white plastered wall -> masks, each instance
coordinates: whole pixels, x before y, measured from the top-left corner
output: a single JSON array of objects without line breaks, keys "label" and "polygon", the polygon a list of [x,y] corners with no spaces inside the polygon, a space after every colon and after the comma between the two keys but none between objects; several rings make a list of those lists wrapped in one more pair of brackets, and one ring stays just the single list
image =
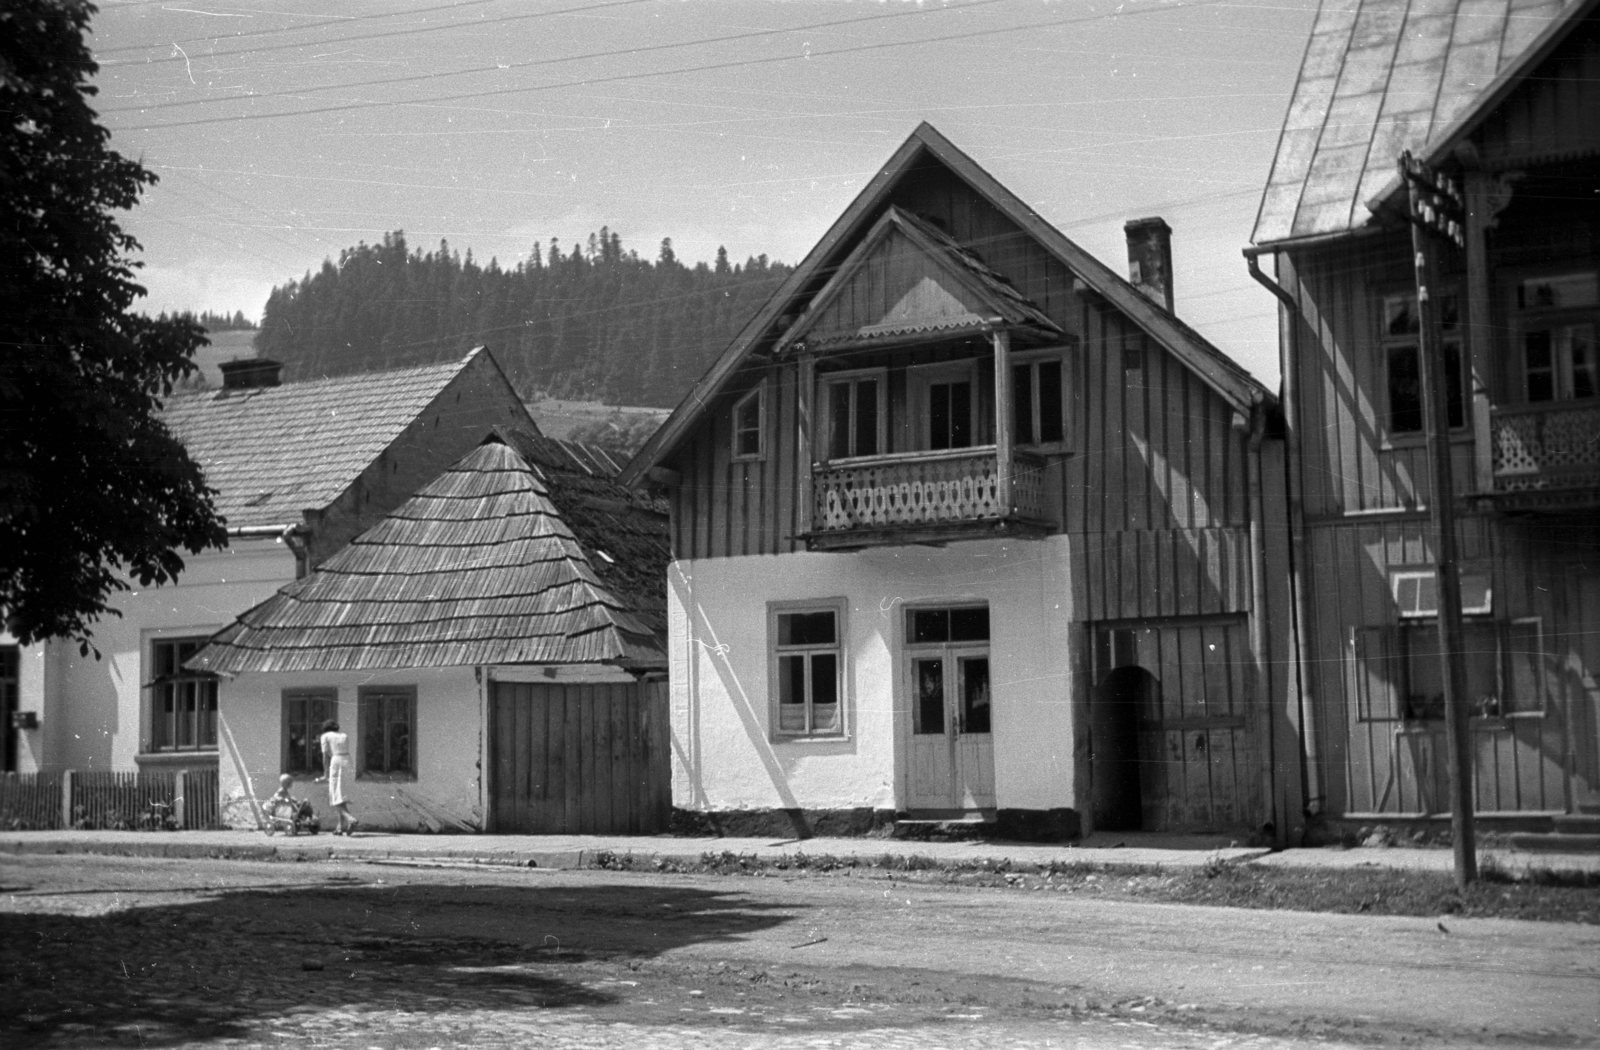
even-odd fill
[{"label": "white plastered wall", "polygon": [[[255,828],[259,822],[259,803],[276,792],[283,761],[283,695],[285,690],[335,689],[339,698],[336,719],[351,738],[358,769],[360,761],[358,699],[361,686],[415,686],[417,702],[414,750],[418,773],[413,781],[356,777],[348,782],[346,796],[351,812],[369,829],[475,831],[483,827],[482,766],[483,691],[474,667],[433,670],[278,674],[250,673],[222,681],[219,692],[220,784],[223,824],[233,827]],[[294,784],[294,796],[313,801],[324,829],[336,827],[336,816],[327,804],[326,786],[306,779]]]},{"label": "white plastered wall", "polygon": [[[955,543],[943,548],[892,547],[845,553],[807,553],[674,562],[669,571],[674,805],[697,810],[900,808],[904,795],[903,743],[909,712],[902,672],[903,604],[986,602],[990,607],[994,762],[998,808],[1043,809],[1078,806],[1074,790],[1072,669],[1079,633],[1073,630],[1067,536],[1032,540],[990,540]],[[845,686],[847,739],[776,741],[770,732],[768,602],[845,598]]]},{"label": "white plastered wall", "polygon": [[112,595],[111,602],[123,615],[106,617],[93,627],[93,642],[101,656],[79,654],[77,644],[58,640],[44,646],[36,659],[44,677],[39,689],[42,705],[40,730],[32,735],[45,768],[133,771],[148,737],[148,691],[141,688],[150,678],[147,649],[151,638],[212,634],[295,578],[294,554],[283,543],[270,539],[236,540],[224,551],[186,557],[186,567],[175,585],[145,588],[133,582],[131,590]]}]

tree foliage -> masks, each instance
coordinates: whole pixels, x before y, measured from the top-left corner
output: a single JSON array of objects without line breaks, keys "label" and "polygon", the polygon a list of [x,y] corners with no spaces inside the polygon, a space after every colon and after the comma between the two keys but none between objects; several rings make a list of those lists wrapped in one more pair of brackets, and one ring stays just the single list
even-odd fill
[{"label": "tree foliage", "polygon": [[654,262],[624,249],[619,235],[604,228],[566,251],[556,239],[531,251],[527,261],[505,270],[492,258],[486,266],[441,244],[436,252],[410,249],[401,230],[385,235],[380,244],[360,244],[325,262],[319,271],[271,291],[255,346],[259,355],[283,362],[286,380],[446,361],[482,344],[490,345],[520,392],[631,405],[673,407],[792,269],[759,256],[734,266],[720,249],[715,266],[682,264],[666,239]]},{"label": "tree foliage", "polygon": [[113,610],[107,602],[116,591],[173,581],[184,567],[179,548],[195,553],[227,542],[199,468],[157,417],[162,397],[195,368],[191,355],[205,336],[192,319],[153,319],[128,312],[141,290],[132,280],[138,244],[119,225],[114,213],[132,207],[155,175],[111,150],[89,102],[96,67],[83,38],[95,8],[82,0],[10,0],[0,7],[0,381],[0,622],[24,644],[59,635],[77,640],[87,652],[92,624]]}]

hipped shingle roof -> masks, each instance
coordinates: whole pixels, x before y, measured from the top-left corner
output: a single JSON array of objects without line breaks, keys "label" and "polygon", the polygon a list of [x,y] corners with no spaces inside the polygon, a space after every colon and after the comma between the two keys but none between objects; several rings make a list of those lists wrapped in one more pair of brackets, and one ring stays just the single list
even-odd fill
[{"label": "hipped shingle roof", "polygon": [[505,664],[611,663],[636,668],[665,667],[662,633],[655,610],[637,611],[603,584],[577,538],[551,499],[547,480],[515,450],[493,440],[482,445],[305,578],[288,585],[217,634],[186,666],[216,673],[330,671]]}]

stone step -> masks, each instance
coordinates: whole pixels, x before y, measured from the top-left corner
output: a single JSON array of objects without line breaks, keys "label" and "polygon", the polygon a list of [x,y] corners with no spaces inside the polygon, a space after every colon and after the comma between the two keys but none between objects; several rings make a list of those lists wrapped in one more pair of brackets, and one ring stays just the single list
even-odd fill
[{"label": "stone step", "polygon": [[1513,833],[1509,837],[1512,848],[1529,852],[1554,853],[1600,853],[1600,834],[1530,833]]}]

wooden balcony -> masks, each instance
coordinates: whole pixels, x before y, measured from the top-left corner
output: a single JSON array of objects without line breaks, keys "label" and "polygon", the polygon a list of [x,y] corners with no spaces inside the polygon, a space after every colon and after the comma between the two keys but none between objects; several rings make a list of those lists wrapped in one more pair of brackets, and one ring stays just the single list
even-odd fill
[{"label": "wooden balcony", "polygon": [[812,476],[812,529],[807,542],[811,549],[834,550],[886,544],[935,543],[1003,535],[1043,535],[1049,528],[1044,507],[1044,459],[1027,453],[1013,452],[1010,506],[1003,506],[996,448],[992,445],[946,451],[901,453],[814,465]]},{"label": "wooden balcony", "polygon": [[1491,414],[1492,493],[1496,503],[1509,509],[1578,508],[1600,505],[1600,404],[1590,401],[1495,408]]}]

